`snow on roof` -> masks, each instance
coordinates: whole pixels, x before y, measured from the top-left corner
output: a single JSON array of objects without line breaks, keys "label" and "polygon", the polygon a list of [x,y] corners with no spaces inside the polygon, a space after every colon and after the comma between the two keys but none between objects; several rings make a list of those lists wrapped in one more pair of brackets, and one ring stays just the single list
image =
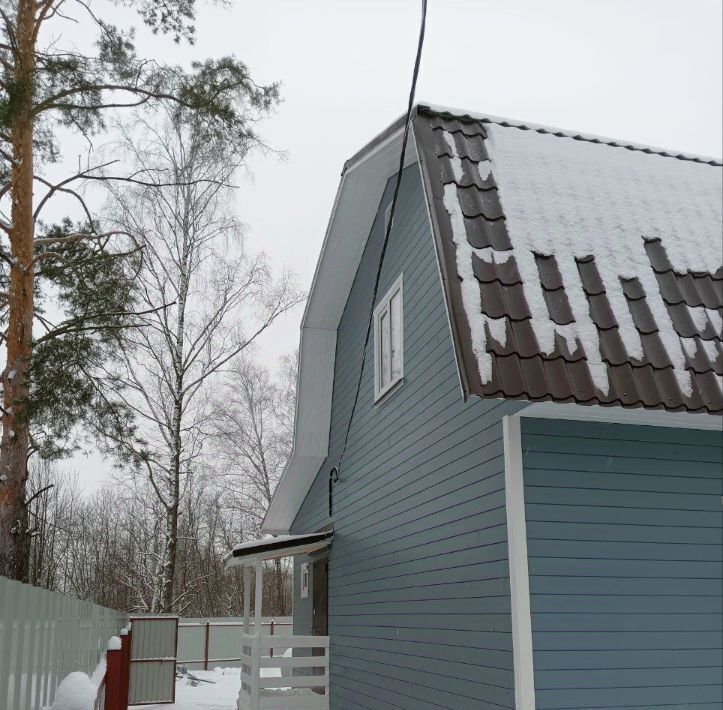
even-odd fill
[{"label": "snow on roof", "polygon": [[449,115],[420,107],[415,125],[457,347],[468,394],[716,412],[723,410],[721,387],[723,372],[723,249],[720,163],[693,156],[672,156],[647,148],[506,122]]},{"label": "snow on roof", "polygon": [[239,544],[233,547],[231,551],[225,558],[225,569],[235,566],[249,566],[254,564],[258,561],[316,551],[327,547],[331,542],[333,531],[323,531],[309,534],[291,535],[284,535],[273,537],[268,537]]},{"label": "snow on roof", "polygon": [[420,102],[416,109],[423,113],[434,113],[468,121],[473,121],[485,124],[495,124],[505,127],[513,127],[545,134],[602,144],[671,157],[716,165],[721,165],[721,159],[697,154],[686,153],[648,144],[644,144],[595,134],[590,134],[543,124],[459,109],[427,102]]}]

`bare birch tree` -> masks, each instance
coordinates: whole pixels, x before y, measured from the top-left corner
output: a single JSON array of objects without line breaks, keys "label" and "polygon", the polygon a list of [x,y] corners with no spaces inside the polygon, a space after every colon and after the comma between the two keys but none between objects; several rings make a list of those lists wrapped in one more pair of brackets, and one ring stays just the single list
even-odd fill
[{"label": "bare birch tree", "polygon": [[125,146],[130,150],[136,171],[165,171],[173,177],[168,186],[150,190],[140,186],[112,187],[112,206],[117,228],[131,235],[143,251],[142,266],[136,281],[136,298],[142,310],[148,311],[144,328],[135,329],[119,353],[124,361],[124,404],[134,410],[139,426],[138,435],[113,442],[138,471],[144,473],[164,513],[163,549],[156,568],[151,611],[171,611],[186,591],[174,592],[181,502],[201,464],[209,429],[210,393],[223,369],[227,368],[282,314],[297,303],[300,297],[287,274],[275,280],[263,255],[251,256],[244,251],[240,224],[231,207],[231,180],[244,154],[230,151],[225,142],[196,131],[195,125],[181,122],[175,113],[158,124],[144,122],[126,134]]},{"label": "bare birch tree", "polygon": [[[263,520],[282,472],[291,452],[296,381],[296,358],[287,357],[282,359],[279,375],[275,380],[266,368],[251,361],[240,362],[229,372],[222,397],[216,402],[214,425],[229,498],[235,502],[247,536],[260,536]],[[287,573],[278,557],[274,562],[274,575],[273,604],[280,614],[289,614],[285,594],[286,586],[284,580]]]}]

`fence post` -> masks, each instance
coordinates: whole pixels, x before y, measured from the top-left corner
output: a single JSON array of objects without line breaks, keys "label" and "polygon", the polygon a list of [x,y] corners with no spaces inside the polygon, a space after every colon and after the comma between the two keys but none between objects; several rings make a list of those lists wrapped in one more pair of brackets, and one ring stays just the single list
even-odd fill
[{"label": "fence post", "polygon": [[117,643],[117,638],[115,637],[109,642],[106,657],[106,677],[105,710],[122,710],[122,646]]},{"label": "fence post", "polygon": [[[270,622],[270,636],[274,636],[274,629],[275,623],[273,617]],[[274,653],[274,648],[273,645],[270,649],[270,657],[272,657],[273,659]]]},{"label": "fence post", "polygon": [[130,625],[121,631],[121,667],[122,671],[121,678],[121,687],[120,710],[127,710],[128,706],[129,696],[130,668],[131,642],[131,630]]},{"label": "fence post", "polygon": [[205,625],[205,638],[204,661],[204,670],[208,670],[209,652],[209,643],[210,625],[208,620]]}]

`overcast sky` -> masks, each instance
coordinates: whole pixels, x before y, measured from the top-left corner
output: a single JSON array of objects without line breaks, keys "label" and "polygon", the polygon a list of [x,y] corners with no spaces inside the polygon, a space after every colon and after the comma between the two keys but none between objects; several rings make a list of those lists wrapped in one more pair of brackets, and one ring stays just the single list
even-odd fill
[{"label": "overcast sky", "polygon": [[[721,153],[722,96],[721,0],[429,0],[427,33],[417,93],[418,100],[718,157]],[[421,0],[231,0],[231,8],[199,4],[196,45],[190,48],[139,32],[141,52],[167,62],[187,64],[191,59],[234,54],[248,63],[256,82],[282,81],[283,104],[260,130],[270,145],[287,153],[286,161],[258,155],[249,160],[253,177],[242,180],[238,193],[238,212],[248,227],[249,246],[266,251],[276,268],[291,267],[304,288],[309,287],[344,161],[405,110],[418,32]],[[297,346],[300,308],[277,325],[261,345],[260,356],[270,365]],[[92,488],[107,477],[110,466],[98,459],[77,457],[66,465],[80,469],[85,486]]]}]

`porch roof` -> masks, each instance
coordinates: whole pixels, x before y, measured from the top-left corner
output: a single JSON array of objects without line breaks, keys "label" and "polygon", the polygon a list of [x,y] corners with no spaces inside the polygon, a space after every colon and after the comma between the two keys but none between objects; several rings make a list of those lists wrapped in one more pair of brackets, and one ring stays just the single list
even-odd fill
[{"label": "porch roof", "polygon": [[329,547],[334,531],[325,531],[317,533],[271,537],[247,542],[236,545],[225,558],[225,569],[236,566],[254,566],[258,561],[314,552]]}]

